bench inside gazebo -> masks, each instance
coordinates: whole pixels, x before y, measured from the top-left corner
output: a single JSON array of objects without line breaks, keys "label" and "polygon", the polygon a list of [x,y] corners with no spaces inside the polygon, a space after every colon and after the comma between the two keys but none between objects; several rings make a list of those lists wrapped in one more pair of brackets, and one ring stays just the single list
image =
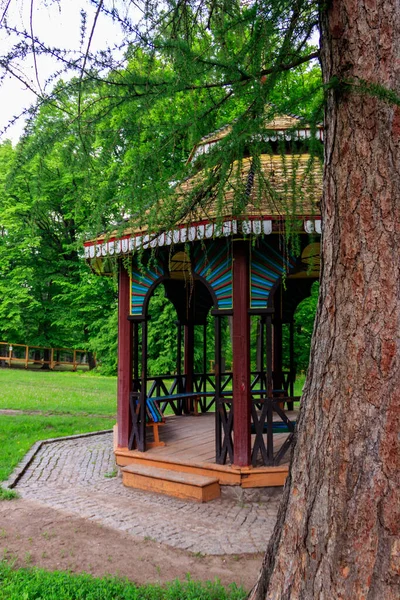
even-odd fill
[{"label": "bench inside gazebo", "polygon": [[[309,170],[309,156],[305,153],[296,156],[296,178],[308,195],[296,217],[300,250],[298,258],[288,254],[282,241],[282,213],[268,196],[256,203],[251,193],[257,194],[257,182],[251,172],[251,158],[242,163],[242,176],[247,183],[248,204],[240,216],[234,215],[228,199],[223,213],[210,219],[211,210],[193,212],[169,230],[153,235],[147,230],[129,229],[119,236],[101,237],[86,244],[86,256],[96,270],[102,271],[109,255],[118,256],[119,269],[118,417],[114,440],[116,461],[122,468],[124,485],[206,501],[219,496],[220,485],[263,487],[283,485],[288,472],[289,456],[296,425],[299,399],[294,393],[295,380],[293,315],[299,302],[308,296],[319,271],[319,235],[321,231],[317,205],[321,192],[321,172]],[[160,285],[176,312],[176,372],[151,376],[148,372],[148,336],[150,299]],[[290,156],[263,155],[266,176],[274,168],[274,185],[278,194],[289,189],[277,167],[285,159],[285,177],[290,177]],[[286,141],[295,120],[281,118],[266,127],[276,137],[284,130]],[[202,366],[195,370],[195,328],[202,331]],[[289,332],[289,368],[283,368],[283,329],[285,323]],[[251,357],[251,327],[257,327],[256,369]],[[213,321],[212,342],[215,350],[210,370],[209,341],[211,320]],[[228,369],[225,359],[227,330],[232,358]],[[296,129],[296,139],[308,137],[307,129]],[[198,145],[211,146],[206,138]]]}]

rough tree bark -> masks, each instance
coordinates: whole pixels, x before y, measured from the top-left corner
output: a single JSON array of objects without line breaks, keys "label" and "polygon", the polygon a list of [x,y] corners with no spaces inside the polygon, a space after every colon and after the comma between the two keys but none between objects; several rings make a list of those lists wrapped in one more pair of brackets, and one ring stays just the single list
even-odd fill
[{"label": "rough tree bark", "polygon": [[333,0],[321,13],[322,41],[321,58],[325,83],[337,79],[348,86],[331,87],[328,93],[326,117],[321,295],[312,347],[312,357],[289,478],[285,489],[277,525],[266,554],[259,580],[249,598],[275,600],[398,600],[400,596],[400,506],[399,449],[400,367],[399,362],[400,306],[400,107],[359,90],[360,80],[379,85],[400,94],[400,4],[398,0]]}]

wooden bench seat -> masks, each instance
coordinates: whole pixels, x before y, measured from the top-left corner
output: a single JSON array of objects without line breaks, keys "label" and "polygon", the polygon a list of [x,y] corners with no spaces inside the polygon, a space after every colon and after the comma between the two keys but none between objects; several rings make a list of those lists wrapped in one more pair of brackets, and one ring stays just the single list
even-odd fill
[{"label": "wooden bench seat", "polygon": [[190,399],[194,399],[194,414],[198,415],[198,401],[199,397],[210,397],[215,396],[215,392],[184,392],[180,393],[161,396],[154,396],[146,398],[146,411],[147,419],[146,426],[152,428],[154,441],[146,443],[148,447],[164,446],[166,443],[160,440],[159,431],[159,427],[165,424],[165,421],[162,413],[158,405],[159,402],[173,402],[177,400]]},{"label": "wooden bench seat", "polygon": [[160,396],[153,397],[146,399],[158,402],[173,402],[177,400],[194,399],[194,414],[197,415],[198,413],[198,399],[201,397],[211,397],[215,396],[215,391],[211,392],[195,392],[184,392],[175,394]]}]

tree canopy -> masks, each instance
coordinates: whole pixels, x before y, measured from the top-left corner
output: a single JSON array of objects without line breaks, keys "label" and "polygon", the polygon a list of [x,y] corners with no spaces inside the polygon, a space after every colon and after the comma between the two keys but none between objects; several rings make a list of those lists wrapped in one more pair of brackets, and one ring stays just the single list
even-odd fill
[{"label": "tree canopy", "polygon": [[[103,232],[125,227],[130,217],[151,227],[165,227],[176,218],[176,183],[202,169],[203,176],[180,207],[181,214],[212,191],[217,194],[230,172],[232,162],[250,154],[256,159],[258,153],[270,150],[258,136],[267,117],[276,113],[295,113],[312,124],[321,122],[323,94],[315,47],[308,42],[317,20],[316,8],[306,3],[265,3],[217,2],[209,4],[201,2],[140,3],[135,24],[124,11],[127,3],[94,2],[97,11],[121,25],[120,49],[104,47],[101,52],[91,52],[91,30],[87,14],[82,13],[82,45],[72,54],[64,48],[50,46],[30,28],[17,27],[11,3],[5,9],[1,25],[15,43],[2,59],[4,73],[14,73],[30,56],[37,70],[44,55],[55,57],[62,80],[51,77],[46,91],[38,85],[38,101],[32,109],[22,138],[14,151],[7,142],[2,146],[3,192],[0,202],[1,222],[7,233],[2,239],[4,288],[1,312],[3,337],[39,345],[90,346],[89,338],[112,370],[117,366],[107,345],[115,349],[115,336],[112,342],[102,333],[109,318],[115,319],[115,291],[112,282],[94,277],[80,259],[83,240]],[[228,124],[232,127],[215,150],[188,165],[187,160],[193,147],[203,136]],[[320,156],[321,148],[311,139],[309,143]],[[163,210],[150,210],[162,200]]]},{"label": "tree canopy", "polygon": [[[20,31],[9,22],[9,9],[3,16],[3,27],[18,41],[3,59],[4,68],[10,72],[22,57],[32,56],[35,61],[48,52],[55,58],[68,79],[52,87],[50,92],[40,94],[25,135],[38,130],[36,121],[46,105],[46,115],[57,114],[57,126],[45,127],[36,143],[46,145],[49,135],[74,139],[86,156],[88,170],[95,163],[101,171],[101,183],[96,185],[96,199],[92,216],[92,227],[96,233],[130,216],[146,214],[147,221],[156,216],[144,212],[162,198],[164,207],[175,201],[173,183],[191,174],[186,161],[193,146],[203,136],[227,124],[233,124],[230,133],[219,145],[218,151],[203,157],[202,168],[209,173],[187,199],[188,206],[203,198],[205,189],[221,186],[233,162],[248,153],[255,157],[266,147],[258,137],[266,118],[274,114],[295,114],[314,124],[322,120],[323,93],[316,47],[309,42],[318,22],[317,7],[313,2],[198,2],[177,2],[170,0],[164,3],[136,2],[136,22],[124,15],[130,3],[94,2],[97,15],[106,14],[122,28],[119,51],[105,47],[99,52],[91,52],[91,30],[86,16],[82,14],[82,49],[72,56],[64,49],[49,47],[31,31]],[[163,220],[170,218],[168,209],[164,208]]]}]

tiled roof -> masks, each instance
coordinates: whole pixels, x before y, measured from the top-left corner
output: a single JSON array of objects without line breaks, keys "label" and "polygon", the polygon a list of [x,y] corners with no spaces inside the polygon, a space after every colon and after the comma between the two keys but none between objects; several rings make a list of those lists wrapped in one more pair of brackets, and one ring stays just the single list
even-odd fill
[{"label": "tiled roof", "polygon": [[[250,157],[233,163],[222,192],[217,185],[211,186],[203,196],[200,188],[207,180],[206,171],[201,171],[176,185],[174,195],[165,202],[160,202],[150,211],[157,216],[157,222],[161,224],[169,223],[167,231],[158,236],[150,233],[148,225],[133,221],[122,233],[105,234],[84,245],[88,247],[109,246],[109,240],[114,249],[114,241],[121,240],[115,251],[128,252],[139,246],[150,244],[150,240],[160,239],[160,245],[188,241],[205,237],[230,234],[240,230],[250,233],[268,233],[272,231],[272,221],[295,217],[304,221],[305,228],[320,230],[320,215],[319,204],[322,194],[322,164],[318,158],[305,154],[263,154],[254,161]],[[265,124],[270,139],[277,139],[281,133],[300,125],[299,118],[289,116],[279,116]],[[232,130],[230,125],[202,139],[194,150],[223,138]],[[304,127],[290,133],[290,140],[295,135],[302,138],[310,136],[310,128]],[[241,226],[240,222],[253,222],[252,226]],[[318,135],[322,141],[322,127]],[[195,207],[190,209],[184,207],[191,204]]]},{"label": "tiled roof", "polygon": [[[187,223],[220,218],[268,216],[275,217],[320,215],[319,204],[322,193],[322,166],[318,158],[313,158],[308,154],[301,155],[261,155],[260,160],[260,168],[252,173],[252,158],[247,158],[233,163],[231,173],[224,188],[223,202],[219,203],[217,199],[213,197],[203,204],[201,203],[186,215],[179,223]],[[198,183],[198,175],[176,186],[178,204],[184,200]]]}]

